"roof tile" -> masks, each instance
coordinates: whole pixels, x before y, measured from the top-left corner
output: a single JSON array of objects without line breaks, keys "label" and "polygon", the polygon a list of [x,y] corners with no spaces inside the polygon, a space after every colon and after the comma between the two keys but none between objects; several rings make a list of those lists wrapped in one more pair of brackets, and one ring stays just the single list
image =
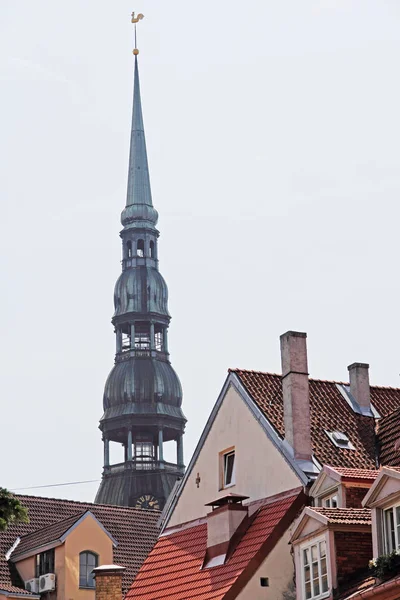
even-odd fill
[{"label": "roof tile", "polygon": [[[313,451],[320,464],[331,464],[349,468],[362,469],[375,469],[375,426],[374,419],[355,413],[343,397],[337,387],[338,382],[309,379],[311,419],[311,428]],[[239,369],[231,369],[239,378],[256,404],[268,419],[283,439],[285,433],[284,428],[282,385],[280,375]],[[382,417],[400,406],[400,389],[377,387],[371,386],[371,401]],[[325,431],[340,431],[347,434],[355,449],[344,449],[336,447],[329,439]]]},{"label": "roof tile", "polygon": [[362,509],[352,508],[330,508],[314,507],[309,510],[311,510],[322,515],[327,518],[328,522],[333,524],[364,525],[371,525],[371,510],[363,508]]}]

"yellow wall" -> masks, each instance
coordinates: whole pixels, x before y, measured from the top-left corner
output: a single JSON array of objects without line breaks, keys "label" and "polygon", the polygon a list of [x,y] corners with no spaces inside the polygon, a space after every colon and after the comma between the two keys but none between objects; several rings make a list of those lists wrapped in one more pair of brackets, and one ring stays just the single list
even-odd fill
[{"label": "yellow wall", "polygon": [[[290,548],[288,545],[290,537],[289,531],[287,531],[278,542],[272,551],[267,557],[258,569],[255,574],[239,594],[236,600],[266,600],[282,600],[283,592],[288,590],[289,586],[293,580],[294,572],[293,560],[290,553]],[[269,587],[265,588],[260,586],[260,577],[267,577],[269,580]]]},{"label": "yellow wall", "polygon": [[58,595],[58,600],[94,600],[95,596],[95,590],[79,589],[79,554],[83,551],[92,551],[99,555],[99,566],[103,564],[113,564],[113,548],[111,540],[95,520],[90,515],[69,534],[65,542],[65,580],[64,595]]},{"label": "yellow wall", "polygon": [[[204,504],[230,492],[249,496],[251,500],[263,498],[301,485],[300,480],[267,436],[235,389],[231,386],[228,390],[202,449],[182,492],[167,526],[169,527],[204,516],[209,512]],[[235,476],[236,484],[226,490],[220,490],[219,473],[220,475],[219,452],[235,446]],[[201,480],[198,488],[195,481],[198,473]]]},{"label": "yellow wall", "polygon": [[[67,537],[65,543],[55,548],[55,570],[57,586],[55,594],[50,594],[49,600],[95,600],[95,590],[79,589],[79,554],[83,551],[91,551],[99,555],[98,561],[99,565],[113,563],[113,546],[111,540],[92,516],[88,515]],[[35,557],[30,557],[16,563],[17,569],[24,582],[35,577]]]},{"label": "yellow wall", "polygon": [[18,572],[24,582],[31,579],[35,577],[35,558],[33,556],[20,561],[16,564]]}]

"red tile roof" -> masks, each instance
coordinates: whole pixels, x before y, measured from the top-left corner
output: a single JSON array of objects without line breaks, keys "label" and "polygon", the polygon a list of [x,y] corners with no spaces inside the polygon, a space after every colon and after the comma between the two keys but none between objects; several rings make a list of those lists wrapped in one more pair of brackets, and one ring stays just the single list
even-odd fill
[{"label": "red tile roof", "polygon": [[304,500],[303,494],[297,491],[295,495],[282,495],[272,502],[261,505],[249,527],[239,542],[231,556],[224,565],[202,569],[206,551],[207,535],[207,525],[205,521],[184,527],[162,536],[146,560],[127,595],[125,600],[222,600],[228,591],[235,589],[239,592],[260,563],[274,546],[303,504]]},{"label": "red tile roof", "polygon": [[387,465],[400,466],[400,407],[395,410],[381,419],[378,425],[378,438],[380,450],[379,456],[382,465]]},{"label": "red tile roof", "polygon": [[6,585],[15,585],[23,587],[23,583],[20,579],[14,565],[6,562],[5,555],[14,543],[17,537],[21,537],[42,529],[86,511],[90,510],[117,542],[118,546],[114,550],[114,562],[126,567],[123,577],[123,589],[126,591],[157,539],[159,532],[158,522],[160,514],[158,511],[121,507],[48,498],[18,495],[19,500],[28,508],[29,523],[12,525],[7,531],[0,534],[0,590]]},{"label": "red tile roof", "polygon": [[[310,392],[311,426],[313,449],[315,456],[321,464],[331,464],[350,468],[375,469],[375,428],[374,419],[355,413],[343,397],[337,387],[338,382],[309,379]],[[281,375],[238,369],[231,369],[239,378],[256,404],[275,428],[280,436],[284,438],[283,398],[282,393]],[[400,389],[394,388],[371,387],[371,401],[382,417],[400,406]],[[354,446],[355,450],[338,448],[330,441],[324,431],[336,431],[346,433]]]},{"label": "red tile roof", "polygon": [[319,508],[313,507],[308,509],[322,515],[327,519],[329,523],[336,524],[361,525],[371,525],[371,510],[363,508],[362,509],[350,508]]},{"label": "red tile roof", "polygon": [[398,600],[400,597],[400,578],[398,575],[388,580],[381,582],[373,577],[366,575],[363,580],[358,583],[358,585],[351,586],[340,594],[337,600],[365,600],[371,598],[377,600]]},{"label": "red tile roof", "polygon": [[376,478],[379,473],[379,470],[361,469],[354,469],[350,468],[327,465],[327,467],[335,471],[341,475],[342,481],[351,480],[364,480],[369,482],[373,482]]}]

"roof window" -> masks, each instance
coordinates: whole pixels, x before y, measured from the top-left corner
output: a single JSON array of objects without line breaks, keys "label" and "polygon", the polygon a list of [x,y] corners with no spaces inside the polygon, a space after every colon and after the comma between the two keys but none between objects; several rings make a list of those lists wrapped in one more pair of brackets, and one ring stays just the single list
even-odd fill
[{"label": "roof window", "polygon": [[329,438],[334,444],[336,446],[339,448],[344,449],[355,449],[353,445],[350,441],[346,433],[338,431],[334,431],[330,432],[327,431],[325,432]]}]

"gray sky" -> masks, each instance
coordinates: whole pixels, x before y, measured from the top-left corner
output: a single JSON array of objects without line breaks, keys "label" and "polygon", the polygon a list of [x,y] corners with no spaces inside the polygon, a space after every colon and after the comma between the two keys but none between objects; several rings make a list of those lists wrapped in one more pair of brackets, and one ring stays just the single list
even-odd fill
[{"label": "gray sky", "polygon": [[[184,411],[188,419],[184,450],[187,463],[230,366],[280,372],[279,335],[290,328],[308,331],[310,375],[316,378],[347,380],[347,365],[355,361],[370,361],[373,384],[400,386],[398,261],[399,253],[400,138],[398,61],[400,49],[400,6],[398,0],[222,0],[197,3],[185,0],[97,1],[2,0],[0,8],[0,84],[1,102],[0,171],[1,225],[1,381],[2,422],[0,444],[2,460],[0,484],[12,488],[101,478],[102,444],[97,422],[101,416],[103,385],[113,364],[114,338],[111,324],[113,287],[120,271],[119,215],[125,203],[133,75],[131,10],[145,13],[139,32],[141,88],[154,203],[160,214],[160,267],[170,291],[170,352],[184,389]],[[98,483],[36,491],[44,495],[93,500]]]}]

